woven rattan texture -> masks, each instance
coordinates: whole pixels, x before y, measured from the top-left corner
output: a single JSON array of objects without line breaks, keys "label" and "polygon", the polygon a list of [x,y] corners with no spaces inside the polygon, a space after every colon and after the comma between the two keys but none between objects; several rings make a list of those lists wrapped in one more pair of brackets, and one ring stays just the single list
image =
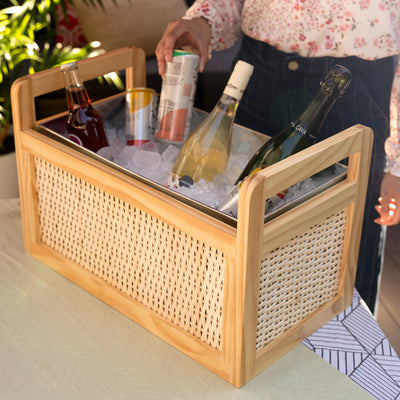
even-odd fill
[{"label": "woven rattan texture", "polygon": [[39,219],[42,241],[56,251],[169,321],[217,350],[221,351],[225,255],[208,244],[201,242],[168,224],[40,158],[35,157],[39,210]]},{"label": "woven rattan texture", "polygon": [[339,278],[343,249],[346,217],[347,211],[342,211],[332,216],[281,246],[264,255],[261,265],[261,270],[256,343],[256,351],[260,350],[274,339],[297,324],[335,296],[338,290]]}]

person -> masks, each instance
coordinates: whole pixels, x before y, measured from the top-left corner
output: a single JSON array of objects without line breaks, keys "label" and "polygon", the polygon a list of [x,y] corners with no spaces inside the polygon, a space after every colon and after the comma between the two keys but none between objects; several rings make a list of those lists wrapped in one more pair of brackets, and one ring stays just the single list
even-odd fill
[{"label": "person", "polygon": [[[269,0],[196,0],[181,19],[169,23],[156,48],[159,75],[164,75],[166,63],[171,61],[173,48],[189,46],[196,50],[200,57],[199,71],[202,72],[213,51],[229,48],[240,38],[241,43],[236,60],[241,59],[254,65],[254,71],[237,112],[236,122],[247,127],[272,136],[303,110],[318,90],[320,80],[333,64],[341,64],[352,72],[352,81],[347,91],[332,108],[319,134],[319,141],[357,123],[371,127],[374,132],[374,142],[370,170],[356,281],[356,286],[369,308],[374,312],[383,255],[385,226],[400,223],[400,149],[398,128],[400,121],[400,65],[397,57],[400,52],[400,0],[332,0],[328,2],[303,0],[295,1]],[[385,151],[389,159],[388,166]]]}]

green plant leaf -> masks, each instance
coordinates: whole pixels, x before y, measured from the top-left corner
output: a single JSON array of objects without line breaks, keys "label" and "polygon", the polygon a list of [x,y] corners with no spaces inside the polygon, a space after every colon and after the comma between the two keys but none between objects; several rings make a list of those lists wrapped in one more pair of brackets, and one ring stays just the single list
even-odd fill
[{"label": "green plant leaf", "polygon": [[[55,42],[56,35],[55,26],[57,19],[57,8],[60,8],[67,19],[67,0],[8,0],[8,7],[0,8],[0,126],[11,120],[11,112],[10,89],[13,82],[22,75],[40,71],[54,67],[66,62],[75,61],[98,54],[102,51],[91,44],[76,49],[70,46],[63,47]],[[120,89],[124,90],[123,84],[118,74],[112,74],[101,79],[109,84],[113,84]],[[86,5],[90,7],[104,10],[103,0],[83,0]],[[112,1],[117,7],[117,0]],[[73,5],[74,1],[68,0]]]}]

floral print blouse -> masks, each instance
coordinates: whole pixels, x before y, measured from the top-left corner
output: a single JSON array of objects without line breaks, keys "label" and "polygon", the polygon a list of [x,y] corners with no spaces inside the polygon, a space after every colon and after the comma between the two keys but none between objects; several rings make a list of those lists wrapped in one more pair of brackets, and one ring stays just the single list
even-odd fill
[{"label": "floral print blouse", "polygon": [[[333,56],[337,57],[354,56],[369,60],[400,54],[400,0],[229,0],[197,0],[186,13],[184,18],[189,19],[202,15],[209,21],[212,31],[210,50],[220,50],[232,46],[243,32],[252,38],[266,42],[284,52],[295,52],[302,56],[310,57]],[[400,177],[400,57],[391,92],[390,116],[391,136],[386,140],[385,151],[389,158],[389,165],[386,170]]]}]

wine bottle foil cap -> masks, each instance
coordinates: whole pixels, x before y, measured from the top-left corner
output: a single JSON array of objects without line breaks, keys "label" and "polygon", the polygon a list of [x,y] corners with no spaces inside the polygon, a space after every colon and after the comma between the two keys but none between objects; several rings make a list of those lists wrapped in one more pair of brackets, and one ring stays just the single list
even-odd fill
[{"label": "wine bottle foil cap", "polygon": [[77,63],[78,62],[75,61],[71,62],[60,65],[60,69],[63,71],[66,71],[71,70],[77,68]]},{"label": "wine bottle foil cap", "polygon": [[254,69],[253,65],[250,64],[241,60],[239,60],[236,64],[227,84],[225,88],[224,93],[233,97],[240,100],[245,89],[252,74]]},{"label": "wine bottle foil cap", "polygon": [[333,94],[342,95],[349,85],[352,77],[352,73],[345,67],[341,65],[337,64],[330,69],[325,77],[321,83],[321,89],[327,92],[326,93],[330,92]]}]

